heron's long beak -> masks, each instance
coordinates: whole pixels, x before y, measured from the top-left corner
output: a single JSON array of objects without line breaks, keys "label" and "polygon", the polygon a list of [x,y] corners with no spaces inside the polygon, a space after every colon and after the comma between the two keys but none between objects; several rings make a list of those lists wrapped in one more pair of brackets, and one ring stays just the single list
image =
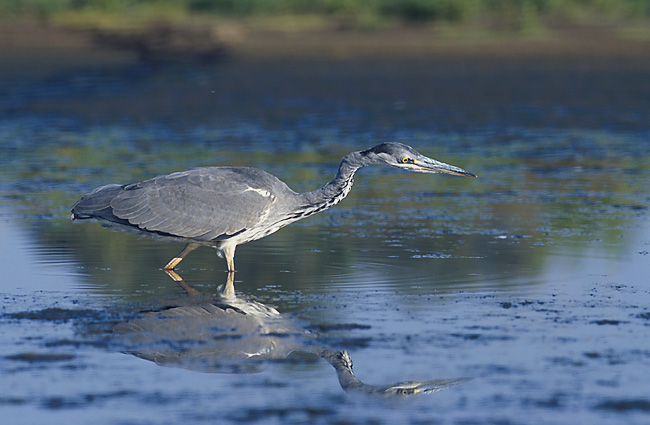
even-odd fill
[{"label": "heron's long beak", "polygon": [[381,390],[381,393],[386,396],[404,396],[430,394],[436,392],[458,385],[463,382],[472,379],[470,378],[454,378],[450,379],[444,379],[428,381],[418,381],[399,383],[392,385]]},{"label": "heron's long beak", "polygon": [[426,173],[442,173],[460,176],[477,177],[476,175],[458,167],[448,164],[423,156],[415,160],[410,164],[406,164],[408,169],[412,171]]}]

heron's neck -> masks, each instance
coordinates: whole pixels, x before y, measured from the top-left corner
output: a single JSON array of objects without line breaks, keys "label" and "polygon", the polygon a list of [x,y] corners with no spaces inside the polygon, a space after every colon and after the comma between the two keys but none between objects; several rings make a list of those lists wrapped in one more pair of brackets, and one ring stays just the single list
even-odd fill
[{"label": "heron's neck", "polygon": [[335,352],[329,349],[325,349],[318,354],[330,363],[336,370],[341,387],[346,391],[356,391],[369,392],[366,390],[370,387],[354,376],[352,360],[347,352]]},{"label": "heron's neck", "polygon": [[336,204],[346,197],[351,189],[353,184],[353,178],[356,171],[365,165],[363,158],[358,152],[354,152],[343,158],[336,176],[333,180],[323,187],[314,191],[301,194],[304,202],[303,218],[324,210]]}]

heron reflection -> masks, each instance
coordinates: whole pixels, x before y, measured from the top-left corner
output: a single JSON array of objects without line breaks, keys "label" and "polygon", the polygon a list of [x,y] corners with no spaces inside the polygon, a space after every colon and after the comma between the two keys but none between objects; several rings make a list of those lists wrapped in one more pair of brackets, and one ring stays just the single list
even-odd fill
[{"label": "heron reflection", "polygon": [[123,338],[128,353],[164,366],[178,367],[202,372],[245,373],[260,371],[264,361],[285,359],[294,351],[313,353],[328,361],[336,370],[341,387],[346,391],[378,396],[401,396],[418,395],[436,392],[458,384],[467,378],[460,378],[401,382],[389,385],[368,385],[354,375],[352,360],[348,352],[335,350],[318,344],[316,333],[308,332],[296,321],[281,315],[276,309],[256,301],[237,296],[234,290],[234,274],[229,273],[227,280],[216,296],[206,296],[190,286],[174,271],[166,271],[189,295],[176,305],[159,310],[144,313],[141,317],[115,325],[114,332]]}]

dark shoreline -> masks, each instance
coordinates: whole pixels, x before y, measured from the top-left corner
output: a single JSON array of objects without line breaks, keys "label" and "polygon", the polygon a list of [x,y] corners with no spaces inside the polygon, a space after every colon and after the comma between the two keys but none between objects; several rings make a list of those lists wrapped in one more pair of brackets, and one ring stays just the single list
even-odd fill
[{"label": "dark shoreline", "polygon": [[228,35],[218,35],[207,42],[201,31],[193,32],[189,29],[163,25],[119,32],[105,32],[64,28],[33,20],[5,20],[0,27],[0,77],[5,78],[45,75],[69,68],[121,66],[141,60],[151,60],[160,64],[216,62],[226,60],[266,61],[271,60],[408,60],[417,59],[454,60],[500,60],[543,59],[548,58],[574,60],[620,59],[637,61],[647,67],[650,40],[618,38],[601,30],[577,29],[559,31],[545,37],[526,37],[515,34],[504,34],[478,39],[437,32],[429,28],[414,26],[375,32],[343,31],[329,31],[294,33],[266,32],[260,31],[232,32]]}]

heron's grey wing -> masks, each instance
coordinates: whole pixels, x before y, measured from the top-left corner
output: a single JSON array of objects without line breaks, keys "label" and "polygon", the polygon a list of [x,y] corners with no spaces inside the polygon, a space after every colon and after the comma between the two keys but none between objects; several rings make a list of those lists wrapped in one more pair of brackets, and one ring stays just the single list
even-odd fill
[{"label": "heron's grey wing", "polygon": [[266,215],[275,198],[271,188],[262,180],[254,178],[244,169],[220,167],[210,167],[191,170],[158,177],[153,179],[127,186],[111,202],[113,214],[141,229],[205,241],[225,239],[258,224]]}]

